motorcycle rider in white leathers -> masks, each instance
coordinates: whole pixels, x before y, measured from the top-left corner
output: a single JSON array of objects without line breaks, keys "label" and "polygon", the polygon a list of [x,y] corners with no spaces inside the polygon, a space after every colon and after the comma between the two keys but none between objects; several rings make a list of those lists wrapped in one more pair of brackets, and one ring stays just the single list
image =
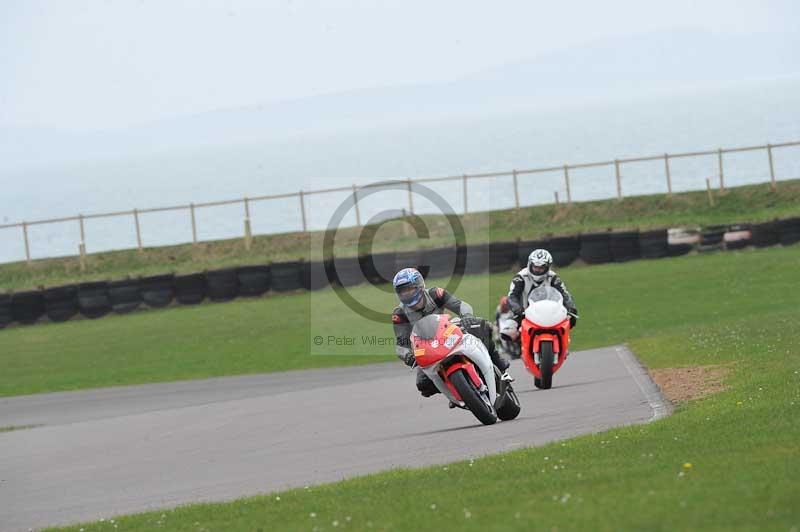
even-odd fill
[{"label": "motorcycle rider in white leathers", "polygon": [[528,265],[515,275],[510,285],[508,296],[509,307],[520,322],[529,303],[528,299],[531,291],[546,283],[560,292],[563,298],[563,304],[570,315],[571,327],[575,328],[578,312],[571,295],[562,280],[551,268],[553,260],[551,255],[546,249],[536,249],[528,256]]}]

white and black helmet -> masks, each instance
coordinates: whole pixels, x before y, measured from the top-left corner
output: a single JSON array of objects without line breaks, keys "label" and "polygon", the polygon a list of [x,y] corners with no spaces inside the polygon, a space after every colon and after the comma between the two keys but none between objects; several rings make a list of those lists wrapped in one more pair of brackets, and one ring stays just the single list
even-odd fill
[{"label": "white and black helmet", "polygon": [[536,249],[528,256],[528,269],[534,280],[538,282],[544,278],[552,265],[553,259],[550,253],[544,249]]}]

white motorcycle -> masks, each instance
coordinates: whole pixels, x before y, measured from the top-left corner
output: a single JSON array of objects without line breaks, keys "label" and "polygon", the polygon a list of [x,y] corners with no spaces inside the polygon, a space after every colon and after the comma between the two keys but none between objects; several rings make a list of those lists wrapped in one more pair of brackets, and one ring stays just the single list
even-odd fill
[{"label": "white motorcycle", "polygon": [[470,410],[484,425],[494,424],[498,419],[509,420],[516,418],[520,411],[520,404],[510,382],[501,378],[500,371],[495,367],[487,350],[480,339],[464,332],[445,314],[425,316],[414,325],[411,337],[416,362],[444,396],[456,407]]}]

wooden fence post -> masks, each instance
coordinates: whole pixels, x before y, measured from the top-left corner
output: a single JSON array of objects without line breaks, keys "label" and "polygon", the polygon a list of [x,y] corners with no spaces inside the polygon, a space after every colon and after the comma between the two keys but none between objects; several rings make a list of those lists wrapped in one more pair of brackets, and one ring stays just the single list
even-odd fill
[{"label": "wooden fence post", "polygon": [[555,205],[557,206],[560,204],[559,199],[559,195],[557,189],[555,192],[554,190]]},{"label": "wooden fence post", "polygon": [[714,207],[714,200],[712,192],[709,178],[706,178],[707,192],[709,205],[710,207]]},{"label": "wooden fence post", "polygon": [[307,223],[305,209],[304,198],[304,194],[303,190],[300,190],[298,196],[299,194],[300,207],[301,211],[302,223],[302,229],[303,233],[307,233]]},{"label": "wooden fence post", "polygon": [[191,203],[190,206],[191,221],[192,229],[193,245],[197,244],[196,222],[195,213],[195,207],[193,203]]},{"label": "wooden fence post", "polygon": [[773,160],[772,151],[772,145],[768,143],[767,147],[769,162],[771,182],[771,187],[773,191],[776,191],[776,182],[775,177]]},{"label": "wooden fence post", "polygon": [[86,263],[86,255],[85,236],[84,221],[84,217],[81,213],[79,216],[80,235],[79,252],[79,256],[80,268],[82,272],[85,272],[87,268]]},{"label": "wooden fence post", "polygon": [[719,178],[720,190],[721,192],[725,192],[724,174],[723,165],[723,153],[721,148],[719,148],[717,153],[718,155]]},{"label": "wooden fence post", "polygon": [[514,169],[512,173],[513,177],[514,195],[515,199],[515,207],[518,211],[520,207],[520,206],[518,186],[518,180],[517,171],[515,170]]},{"label": "wooden fence post", "polygon": [[357,227],[361,227],[361,223],[360,212],[358,202],[357,186],[354,183],[352,186],[352,191],[355,210],[356,220]]},{"label": "wooden fence post", "polygon": [[672,188],[671,175],[669,163],[669,156],[666,152],[664,155],[665,170],[667,183],[668,195],[670,197],[672,197]]},{"label": "wooden fence post", "polygon": [[616,180],[617,194],[617,199],[622,200],[621,178],[620,173],[620,167],[619,160],[614,160],[615,167]]},{"label": "wooden fence post", "polygon": [[412,183],[410,178],[408,179],[407,180],[408,200],[409,210],[409,214],[413,215],[414,213],[413,204]]},{"label": "wooden fence post", "polygon": [[31,262],[29,242],[28,233],[28,229],[27,231],[28,225],[26,221],[22,223],[24,242],[25,247],[26,261],[29,266]]},{"label": "wooden fence post", "polygon": [[252,240],[251,223],[250,219],[249,200],[246,196],[243,201],[244,201],[245,216],[244,225],[244,240],[245,250],[249,251],[251,248]]},{"label": "wooden fence post", "polygon": [[564,172],[565,184],[568,205],[571,206],[572,202],[570,184],[569,174],[568,170],[568,166],[566,163],[563,168],[564,168]]},{"label": "wooden fence post", "polygon": [[137,243],[137,248],[139,252],[143,251],[141,236],[140,225],[139,218],[138,209],[133,209],[133,213],[135,224]]}]

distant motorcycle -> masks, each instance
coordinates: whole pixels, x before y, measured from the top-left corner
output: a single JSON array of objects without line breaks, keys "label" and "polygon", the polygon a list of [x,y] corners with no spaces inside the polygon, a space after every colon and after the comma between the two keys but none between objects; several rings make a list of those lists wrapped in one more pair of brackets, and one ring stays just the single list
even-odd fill
[{"label": "distant motorcycle", "polygon": [[541,389],[551,389],[553,376],[560,368],[568,356],[570,339],[570,316],[563,304],[563,298],[560,292],[551,286],[543,284],[532,291],[529,296],[529,303],[520,327],[521,341],[521,357],[526,367],[534,376],[534,385]]},{"label": "distant motorcycle", "polygon": [[499,346],[500,352],[512,359],[519,359],[521,355],[519,336],[519,325],[510,312],[508,316],[500,316],[498,323],[495,329],[496,335],[496,342]]},{"label": "distant motorcycle", "polygon": [[425,316],[413,326],[411,337],[416,362],[453,406],[470,410],[477,419],[486,425],[494,424],[498,419],[509,420],[516,418],[520,411],[520,402],[510,383],[501,378],[501,373],[493,364],[486,348],[479,338],[463,332],[446,314]]}]

